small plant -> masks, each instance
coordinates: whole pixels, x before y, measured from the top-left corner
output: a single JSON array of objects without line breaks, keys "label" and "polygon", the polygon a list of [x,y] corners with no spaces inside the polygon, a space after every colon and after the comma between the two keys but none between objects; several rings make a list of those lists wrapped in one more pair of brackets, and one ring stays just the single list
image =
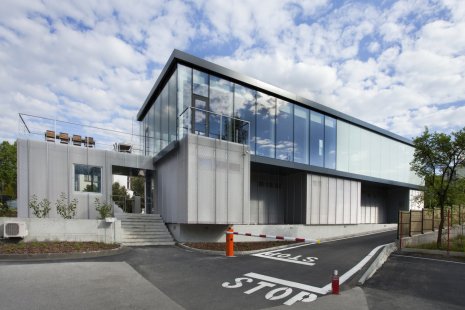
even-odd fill
[{"label": "small plant", "polygon": [[34,194],[29,202],[29,208],[31,208],[34,215],[38,218],[43,218],[47,217],[51,209],[50,204],[51,204],[49,200],[45,198],[43,199],[39,202],[37,196]]},{"label": "small plant", "polygon": [[59,199],[57,199],[56,206],[57,212],[65,219],[73,219],[76,214],[76,210],[78,202],[79,201],[75,198],[68,203],[68,197],[66,197],[65,193],[61,192]]},{"label": "small plant", "polygon": [[107,202],[101,203],[99,199],[97,197],[95,200],[96,211],[100,212],[99,213],[99,219],[104,219],[111,216],[112,214],[112,206],[108,203]]}]

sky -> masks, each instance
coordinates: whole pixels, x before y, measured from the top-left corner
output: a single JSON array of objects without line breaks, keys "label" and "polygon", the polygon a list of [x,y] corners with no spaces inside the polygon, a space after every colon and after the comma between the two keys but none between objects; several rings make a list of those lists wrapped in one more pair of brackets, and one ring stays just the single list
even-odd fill
[{"label": "sky", "polygon": [[92,0],[64,1],[3,0],[0,17],[0,140],[15,141],[21,129],[18,112],[130,132],[138,111],[174,48],[178,49],[279,87],[408,138],[418,136],[426,126],[433,130],[447,133],[465,127],[465,0],[350,1],[220,0],[198,0],[96,1]]}]

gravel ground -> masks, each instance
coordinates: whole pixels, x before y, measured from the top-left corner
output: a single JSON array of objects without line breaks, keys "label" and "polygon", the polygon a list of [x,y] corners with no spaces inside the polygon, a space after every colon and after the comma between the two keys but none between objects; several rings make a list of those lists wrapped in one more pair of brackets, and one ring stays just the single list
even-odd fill
[{"label": "gravel ground", "polygon": [[38,254],[61,253],[79,253],[113,249],[118,248],[120,244],[108,244],[96,242],[16,242],[18,243],[10,242],[0,242],[0,254]]}]

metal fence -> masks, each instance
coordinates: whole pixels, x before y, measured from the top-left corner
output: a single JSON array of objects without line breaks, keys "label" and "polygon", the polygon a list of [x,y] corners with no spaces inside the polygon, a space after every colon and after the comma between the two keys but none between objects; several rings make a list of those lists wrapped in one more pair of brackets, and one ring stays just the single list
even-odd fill
[{"label": "metal fence", "polygon": [[[405,211],[399,211],[397,237],[403,237],[421,234],[429,231],[433,231],[439,227],[441,217],[439,208],[427,208],[429,209]],[[465,207],[461,206],[445,208],[445,216],[444,227],[458,225],[464,224],[465,218]]]}]

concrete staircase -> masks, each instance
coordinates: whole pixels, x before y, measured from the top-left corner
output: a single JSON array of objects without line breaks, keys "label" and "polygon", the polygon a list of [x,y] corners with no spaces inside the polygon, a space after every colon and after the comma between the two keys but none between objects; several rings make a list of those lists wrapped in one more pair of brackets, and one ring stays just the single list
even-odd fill
[{"label": "concrete staircase", "polygon": [[122,239],[122,244],[126,246],[142,246],[165,245],[174,245],[175,243],[163,220],[159,214],[132,214],[126,213],[117,216],[117,218],[121,220],[121,225],[123,234]]}]

